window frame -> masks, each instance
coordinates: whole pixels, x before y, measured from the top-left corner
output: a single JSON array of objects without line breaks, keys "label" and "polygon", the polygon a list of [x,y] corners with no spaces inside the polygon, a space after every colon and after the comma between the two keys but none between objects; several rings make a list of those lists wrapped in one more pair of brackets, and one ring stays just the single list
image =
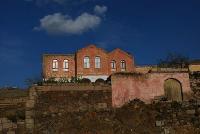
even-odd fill
[{"label": "window frame", "polygon": [[58,60],[57,59],[53,59],[52,62],[52,70],[54,71],[58,71]]},{"label": "window frame", "polygon": [[101,60],[100,56],[95,56],[95,67],[96,69],[100,69],[101,67]]},{"label": "window frame", "polygon": [[121,60],[120,65],[121,71],[126,71],[126,61],[125,60]]},{"label": "window frame", "polygon": [[65,71],[69,71],[69,60],[67,59],[66,58],[63,62],[63,70]]},{"label": "window frame", "polygon": [[113,60],[109,63],[112,63],[110,64],[111,66],[111,71],[116,71],[116,62],[117,61]]},{"label": "window frame", "polygon": [[83,67],[86,69],[90,68],[90,60],[89,56],[84,56],[83,63]]}]

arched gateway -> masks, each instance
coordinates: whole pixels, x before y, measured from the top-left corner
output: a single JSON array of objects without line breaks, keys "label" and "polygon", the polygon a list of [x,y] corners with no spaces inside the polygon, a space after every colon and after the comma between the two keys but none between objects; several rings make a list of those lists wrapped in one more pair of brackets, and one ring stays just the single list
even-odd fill
[{"label": "arched gateway", "polygon": [[171,78],[169,79],[167,79],[164,83],[164,88],[165,94],[168,100],[177,101],[179,102],[183,100],[182,90],[182,86],[180,82],[178,80]]}]

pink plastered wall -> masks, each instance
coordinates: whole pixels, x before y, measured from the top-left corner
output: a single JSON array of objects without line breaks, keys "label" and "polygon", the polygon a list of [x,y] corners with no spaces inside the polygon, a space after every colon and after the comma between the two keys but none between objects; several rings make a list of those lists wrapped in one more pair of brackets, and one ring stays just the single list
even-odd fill
[{"label": "pink plastered wall", "polygon": [[[111,79],[112,81],[112,103],[113,107],[119,107],[126,103],[127,102],[134,99],[139,99],[147,103],[151,102],[152,99],[157,96],[160,96],[164,95],[164,83],[166,79],[172,78],[177,80],[181,83],[182,87],[182,92],[185,93],[189,92],[192,90],[190,88],[189,75],[187,72],[168,73],[164,72],[166,73],[150,73],[141,75],[129,74],[116,74],[112,75]],[[184,95],[183,98],[184,100]]]}]

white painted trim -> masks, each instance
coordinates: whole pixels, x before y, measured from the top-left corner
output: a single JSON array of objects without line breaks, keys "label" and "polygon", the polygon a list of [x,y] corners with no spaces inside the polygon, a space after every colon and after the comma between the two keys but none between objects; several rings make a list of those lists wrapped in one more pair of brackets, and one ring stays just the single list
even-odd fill
[{"label": "white painted trim", "polygon": [[89,75],[85,76],[82,76],[82,78],[87,78],[91,80],[91,82],[95,82],[96,80],[100,78],[100,79],[107,80],[107,78],[110,76],[106,75]]}]

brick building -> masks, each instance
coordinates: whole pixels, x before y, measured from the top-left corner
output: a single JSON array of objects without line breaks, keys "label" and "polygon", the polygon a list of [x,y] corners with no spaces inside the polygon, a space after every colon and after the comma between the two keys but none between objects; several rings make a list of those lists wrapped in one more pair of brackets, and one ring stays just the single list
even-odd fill
[{"label": "brick building", "polygon": [[67,78],[76,77],[87,78],[94,82],[98,79],[100,78],[106,80],[112,73],[119,72],[130,72],[135,70],[134,62],[134,58],[131,55],[124,51],[118,48],[110,52],[105,51],[101,48],[99,48],[94,45],[90,45],[86,47],[79,50],[73,54],[44,54],[43,57],[43,75],[44,79],[55,78],[57,79],[62,78]]}]

